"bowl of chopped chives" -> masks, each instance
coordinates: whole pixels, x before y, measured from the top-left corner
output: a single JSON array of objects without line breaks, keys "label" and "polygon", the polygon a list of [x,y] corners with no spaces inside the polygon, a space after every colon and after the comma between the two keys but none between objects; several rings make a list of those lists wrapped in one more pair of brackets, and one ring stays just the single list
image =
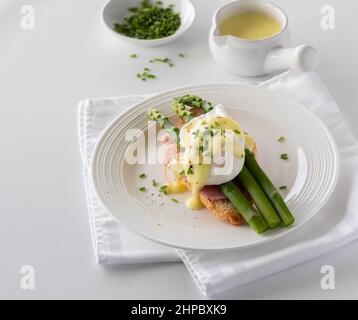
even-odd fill
[{"label": "bowl of chopped chives", "polygon": [[150,47],[158,46],[166,44],[178,38],[190,27],[194,20],[195,16],[195,8],[189,0],[164,0],[160,1],[152,0],[110,0],[104,7],[102,13],[102,18],[105,25],[116,37],[120,39],[136,45]]}]

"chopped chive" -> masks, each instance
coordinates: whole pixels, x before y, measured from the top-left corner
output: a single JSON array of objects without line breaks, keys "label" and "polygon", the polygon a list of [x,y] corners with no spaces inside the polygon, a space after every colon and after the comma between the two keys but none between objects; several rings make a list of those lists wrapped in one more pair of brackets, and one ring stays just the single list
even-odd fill
[{"label": "chopped chive", "polygon": [[153,74],[150,73],[149,74],[150,70],[149,68],[144,68],[144,71],[141,73],[137,73],[137,78],[142,79],[140,80],[145,81],[149,79],[154,79],[157,77]]},{"label": "chopped chive", "polygon": [[197,129],[197,130],[192,133],[192,134],[194,137],[198,137],[199,133],[199,129]]},{"label": "chopped chive", "polygon": [[165,195],[169,194],[169,189],[167,185],[164,185],[160,187],[160,192],[164,193]]},{"label": "chopped chive", "polygon": [[157,62],[161,63],[168,64],[169,67],[174,67],[174,63],[170,60],[172,59],[166,58],[161,58],[157,57],[152,59],[148,62],[153,63]]},{"label": "chopped chive", "polygon": [[130,57],[133,58],[137,58],[139,56],[136,54],[131,54]]},{"label": "chopped chive", "polygon": [[285,142],[286,138],[283,136],[281,136],[278,140],[278,142],[283,143]]},{"label": "chopped chive", "polygon": [[191,164],[187,170],[187,174],[189,175],[194,174],[193,167]]},{"label": "chopped chive", "polygon": [[282,190],[286,190],[287,188],[287,186],[280,186],[279,189]]},{"label": "chopped chive", "polygon": [[284,160],[288,160],[288,154],[284,153],[286,154],[281,154],[280,158]]},{"label": "chopped chive", "polygon": [[234,133],[238,134],[239,136],[241,132],[239,130],[235,129],[234,128]]},{"label": "chopped chive", "polygon": [[177,31],[181,24],[180,14],[172,9],[175,8],[170,5],[164,7],[162,1],[153,2],[149,0],[142,0],[139,6],[130,8],[128,9],[131,14],[125,17],[122,22],[116,23],[114,25],[114,30],[119,33],[132,38],[143,39],[157,39],[167,37],[172,35]]},{"label": "chopped chive", "polygon": [[184,58],[186,56],[182,53],[177,54],[180,56],[178,57]]},{"label": "chopped chive", "polygon": [[171,198],[171,201],[176,203],[180,203],[179,202],[177,199],[173,198]]},{"label": "chopped chive", "polygon": [[179,175],[182,176],[185,174],[185,170],[184,169],[180,171]]},{"label": "chopped chive", "polygon": [[139,187],[139,191],[144,192],[146,191],[146,188],[145,187],[141,187],[140,189]]},{"label": "chopped chive", "polygon": [[152,182],[152,186],[155,187],[159,184],[157,183],[156,180],[153,179]]},{"label": "chopped chive", "polygon": [[138,177],[143,179],[147,177],[148,176],[144,173],[143,173],[139,175],[140,176]]}]

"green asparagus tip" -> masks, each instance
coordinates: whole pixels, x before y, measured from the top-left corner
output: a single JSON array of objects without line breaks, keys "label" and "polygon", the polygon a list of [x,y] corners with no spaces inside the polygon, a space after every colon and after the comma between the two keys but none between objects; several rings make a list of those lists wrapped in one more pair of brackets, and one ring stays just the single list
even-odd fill
[{"label": "green asparagus tip", "polygon": [[158,110],[153,108],[149,109],[148,109],[147,113],[148,117],[152,119],[153,120],[159,119],[157,118],[160,117],[160,114]]}]

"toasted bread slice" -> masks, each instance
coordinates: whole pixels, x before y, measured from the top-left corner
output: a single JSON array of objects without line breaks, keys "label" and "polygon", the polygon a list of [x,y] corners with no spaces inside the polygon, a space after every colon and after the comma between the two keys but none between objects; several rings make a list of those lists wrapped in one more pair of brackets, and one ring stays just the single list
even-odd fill
[{"label": "toasted bread slice", "polygon": [[227,222],[233,225],[242,225],[244,222],[244,220],[240,214],[233,205],[230,200],[226,199],[215,200],[211,200],[205,196],[203,192],[199,192],[199,197],[203,205],[218,218]]},{"label": "toasted bread slice", "polygon": [[[200,200],[204,206],[218,218],[229,223],[233,225],[241,225],[245,222],[243,218],[237,210],[233,205],[229,199],[224,199],[214,200],[210,199],[206,196],[204,192],[199,191],[199,196]],[[190,183],[184,179],[184,183],[187,185],[188,189],[191,189]]]}]

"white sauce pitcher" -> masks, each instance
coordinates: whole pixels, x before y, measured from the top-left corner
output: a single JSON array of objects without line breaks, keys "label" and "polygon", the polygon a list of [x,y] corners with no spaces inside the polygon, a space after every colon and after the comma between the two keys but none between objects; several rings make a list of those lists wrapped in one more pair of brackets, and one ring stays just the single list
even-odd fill
[{"label": "white sauce pitcher", "polygon": [[[274,5],[260,0],[241,0],[231,2],[223,6],[216,11],[213,17],[213,22],[209,36],[209,44],[212,55],[219,65],[229,72],[242,76],[259,76],[271,73],[279,72],[290,69],[296,69],[304,71],[308,71],[316,67],[318,60],[318,56],[316,51],[313,47],[305,45],[301,45],[294,47],[288,47],[290,40],[287,16],[281,9]],[[225,20],[230,17],[245,12],[260,12],[265,13],[275,18],[281,24],[281,30],[279,33],[267,38],[258,40],[249,40],[230,35],[220,35],[219,25]]]}]

